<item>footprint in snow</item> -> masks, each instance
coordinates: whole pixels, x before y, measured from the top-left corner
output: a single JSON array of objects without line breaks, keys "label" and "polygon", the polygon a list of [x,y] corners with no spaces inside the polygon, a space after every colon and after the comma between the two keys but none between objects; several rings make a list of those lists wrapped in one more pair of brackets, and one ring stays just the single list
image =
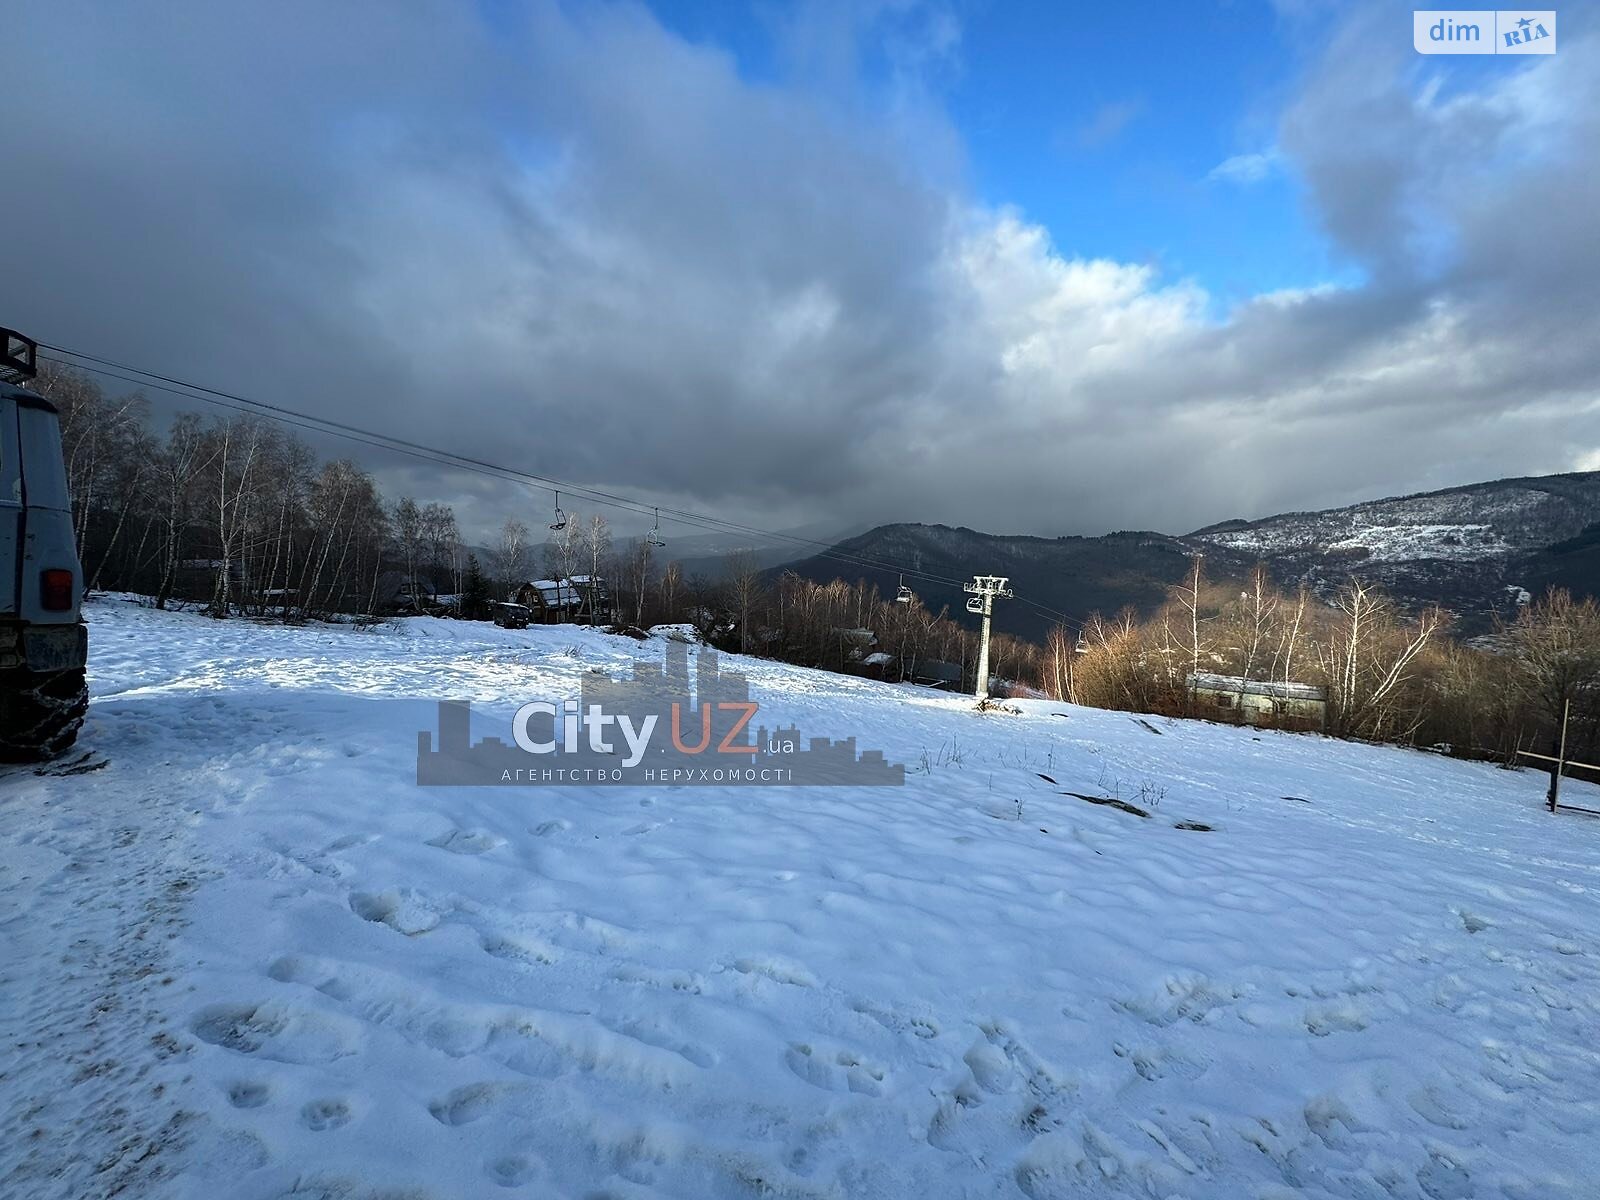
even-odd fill
[{"label": "footprint in snow", "polygon": [[644,1044],[676,1054],[695,1066],[704,1069],[714,1066],[719,1057],[709,1048],[686,1039],[668,1023],[657,1020],[634,1020],[619,1021],[606,1025],[614,1031]]},{"label": "footprint in snow", "polygon": [[1172,1075],[1192,1081],[1205,1073],[1209,1064],[1202,1059],[1189,1056],[1160,1045],[1131,1045],[1119,1042],[1112,1045],[1113,1053],[1129,1061],[1140,1078],[1150,1082],[1158,1081]]},{"label": "footprint in snow", "polygon": [[1429,1123],[1441,1129],[1464,1130],[1472,1127],[1478,1115],[1476,1108],[1465,1089],[1457,1086],[1444,1087],[1431,1083],[1409,1093],[1406,1098],[1410,1107]]},{"label": "footprint in snow", "polygon": [[1013,1082],[1011,1061],[1001,1049],[986,1039],[978,1039],[962,1057],[978,1087],[991,1094],[1000,1094],[1009,1090]]},{"label": "footprint in snow", "polygon": [[1305,1013],[1304,1026],[1313,1036],[1324,1037],[1336,1032],[1359,1032],[1365,1030],[1370,1022],[1365,1010],[1352,1003],[1345,1003],[1310,1009]]},{"label": "footprint in snow", "polygon": [[222,1004],[203,1008],[191,1022],[191,1031],[204,1042],[238,1053],[276,1061],[305,1064],[329,1062],[352,1053],[359,1036],[351,1022],[307,1009],[282,1004],[242,1005]]},{"label": "footprint in snow", "polygon": [[1458,914],[1464,928],[1469,934],[1475,934],[1491,927],[1491,923],[1485,919],[1462,908]]},{"label": "footprint in snow", "polygon": [[349,904],[352,911],[365,920],[383,924],[407,936],[416,936],[430,931],[440,924],[441,914],[412,889],[402,888],[378,893],[355,892],[350,895]]},{"label": "footprint in snow", "polygon": [[760,957],[750,956],[736,959],[732,965],[741,974],[765,977],[782,984],[809,988],[818,986],[814,975],[803,966],[774,957]]},{"label": "footprint in snow", "polygon": [[612,970],[610,978],[622,983],[637,984],[691,994],[702,994],[705,989],[705,979],[696,973],[680,970],[659,970],[634,964],[624,964]]},{"label": "footprint in snow", "polygon": [[491,1161],[487,1166],[487,1173],[490,1179],[500,1186],[508,1188],[519,1187],[530,1181],[537,1173],[537,1164],[524,1155],[509,1155]]},{"label": "footprint in snow", "polygon": [[339,1099],[324,1099],[309,1102],[302,1108],[300,1118],[303,1125],[311,1131],[320,1132],[340,1128],[351,1119],[351,1109],[346,1101]]},{"label": "footprint in snow", "polygon": [[891,1008],[880,1008],[868,1000],[859,1000],[853,1005],[854,1011],[870,1018],[893,1033],[909,1033],[922,1040],[931,1040],[939,1035],[940,1027],[933,1019],[923,1016],[909,1016]]},{"label": "footprint in snow", "polygon": [[1113,1007],[1139,1018],[1154,1026],[1165,1027],[1180,1021],[1187,1021],[1197,1024],[1206,1023],[1229,1006],[1248,995],[1248,988],[1214,980],[1202,975],[1173,975],[1164,980],[1160,991],[1153,995],[1130,997],[1112,1000]]},{"label": "footprint in snow", "polygon": [[1065,1124],[1065,1118],[1052,1112],[1045,1105],[1035,1103],[1023,1113],[1020,1122],[1023,1130],[1030,1136],[1038,1136],[1056,1131]]},{"label": "footprint in snow", "polygon": [[493,957],[508,961],[540,965],[550,965],[557,961],[558,955],[554,948],[542,940],[530,935],[508,932],[487,932],[480,935],[480,945],[485,952]]},{"label": "footprint in snow", "polygon": [[502,844],[502,839],[483,832],[453,829],[445,833],[427,840],[427,845],[463,855],[479,855],[494,849]]},{"label": "footprint in snow", "polygon": [[354,987],[339,975],[337,970],[314,961],[293,956],[285,956],[277,959],[268,967],[267,974],[273,980],[286,983],[297,983],[309,986],[333,999],[344,1001],[351,999],[355,991]]},{"label": "footprint in snow", "polygon": [[484,1082],[459,1087],[431,1102],[428,1107],[430,1115],[441,1124],[452,1127],[470,1124],[489,1114],[518,1088],[514,1084]]},{"label": "footprint in snow", "polygon": [[792,1043],[786,1052],[785,1061],[793,1073],[811,1085],[829,1091],[847,1091],[874,1096],[883,1095],[886,1070],[863,1060],[852,1051],[841,1049],[829,1052],[805,1043]]},{"label": "footprint in snow", "polygon": [[227,1130],[218,1134],[202,1151],[203,1171],[211,1177],[218,1179],[234,1177],[259,1169],[270,1161],[271,1153],[260,1137],[248,1130]]},{"label": "footprint in snow", "polygon": [[252,1081],[239,1081],[230,1086],[228,1093],[229,1104],[238,1109],[253,1109],[263,1106],[270,1097],[270,1087],[267,1083]]}]

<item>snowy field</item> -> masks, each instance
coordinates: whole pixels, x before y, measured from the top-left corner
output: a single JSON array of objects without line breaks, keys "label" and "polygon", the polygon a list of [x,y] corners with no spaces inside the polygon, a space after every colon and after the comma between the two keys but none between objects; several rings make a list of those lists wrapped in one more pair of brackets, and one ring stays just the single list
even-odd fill
[{"label": "snowy field", "polygon": [[[1112,1197],[1546,1200],[1600,1195],[1600,818],[1544,813],[1540,777],[1406,751],[1028,702],[1020,715],[977,713],[957,698],[742,659],[763,715],[880,749],[909,768],[904,788],[417,788],[415,748],[439,698],[472,699],[487,732],[504,732],[518,703],[573,695],[590,667],[619,671],[661,647],[565,628],[517,631],[423,619],[368,631],[222,624],[109,599],[90,605],[94,702],[81,746],[109,762],[83,774],[8,773],[0,785],[0,1197],[400,1198]],[[1067,792],[1121,798],[1151,816],[1086,803]]]}]

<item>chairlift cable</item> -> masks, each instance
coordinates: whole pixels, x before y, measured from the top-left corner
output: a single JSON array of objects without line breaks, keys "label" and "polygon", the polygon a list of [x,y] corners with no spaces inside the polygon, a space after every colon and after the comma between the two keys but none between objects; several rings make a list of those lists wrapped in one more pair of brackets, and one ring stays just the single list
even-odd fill
[{"label": "chairlift cable", "polygon": [[[323,426],[360,441],[366,438],[382,439],[379,448],[393,448],[432,461],[496,472],[552,490],[562,488],[592,500],[642,514],[648,507],[638,500],[501,465],[451,451],[424,446],[402,438],[233,393],[46,342],[37,343],[43,349],[130,372],[188,390],[174,393],[204,400],[204,396],[217,397],[282,416],[316,423],[307,429]],[[957,588],[963,582],[876,559],[833,552],[834,544],[796,534],[767,530],[692,511],[672,508],[665,510],[678,521],[713,531],[752,534],[819,549],[817,556],[887,571],[894,570]],[[142,386],[152,386],[142,381],[111,375]],[[84,369],[82,363],[64,363]],[[46,355],[59,363],[65,360]]]},{"label": "chairlift cable", "polygon": [[[553,490],[557,481],[445,451],[435,451],[400,439],[212,389],[179,381],[176,387],[46,354],[46,359],[109,378],[242,413],[252,413],[261,408],[268,410],[258,414],[282,424],[336,437],[441,465],[540,490]],[[751,533],[820,548],[814,556],[860,568],[888,571],[900,569],[897,564],[836,551],[831,544],[795,535],[764,530],[688,511],[668,509],[676,522],[712,532]],[[567,489],[605,506],[642,514],[646,511],[641,502],[577,485],[563,484]],[[905,569],[914,577],[955,587],[961,582],[915,569]]]},{"label": "chairlift cable", "polygon": [[[238,412],[254,412],[280,423],[336,437],[430,462],[552,492],[559,486],[595,503],[644,515],[648,510],[642,502],[447,451],[432,449],[389,435],[274,405],[120,364],[121,369],[177,384],[172,386],[63,358],[45,353],[46,359],[110,378]],[[791,534],[765,530],[694,512],[668,508],[669,519],[711,532],[755,534],[820,549],[815,556],[851,565],[886,571],[898,569],[898,565],[864,557],[837,553],[832,544]],[[961,582],[920,571],[907,570],[916,577],[953,586]],[[110,361],[51,346],[55,350],[96,362]]]},{"label": "chairlift cable", "polygon": [[[560,488],[595,503],[642,515],[653,514],[658,534],[661,508],[635,499],[579,485],[446,450],[429,447],[402,438],[197,383],[40,340],[37,345],[49,360],[144,388],[148,388],[238,412],[255,413],[289,426],[340,437],[360,444],[509,482],[556,492],[558,519]],[[667,507],[669,520],[713,532],[751,534],[816,549],[815,557],[867,569],[884,571],[958,589],[966,582],[879,559],[839,552],[833,544],[795,534],[763,529],[692,511]],[[1081,630],[1082,622],[1021,596],[1018,602]]]}]

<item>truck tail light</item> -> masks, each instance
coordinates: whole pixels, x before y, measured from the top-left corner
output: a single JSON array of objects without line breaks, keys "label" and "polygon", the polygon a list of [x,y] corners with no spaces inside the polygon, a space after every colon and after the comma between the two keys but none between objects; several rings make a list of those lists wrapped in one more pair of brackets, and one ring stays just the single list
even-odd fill
[{"label": "truck tail light", "polygon": [[65,569],[47,569],[40,574],[40,605],[43,610],[51,612],[69,611],[73,605],[73,572]]}]

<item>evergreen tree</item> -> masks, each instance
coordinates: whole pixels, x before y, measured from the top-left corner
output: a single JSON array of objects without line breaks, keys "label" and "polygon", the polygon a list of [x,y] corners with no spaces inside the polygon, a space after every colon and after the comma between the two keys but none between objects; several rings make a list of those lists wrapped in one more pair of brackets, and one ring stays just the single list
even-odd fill
[{"label": "evergreen tree", "polygon": [[460,614],[465,619],[478,620],[487,619],[492,598],[490,585],[479,564],[475,555],[469,553],[460,601]]}]

